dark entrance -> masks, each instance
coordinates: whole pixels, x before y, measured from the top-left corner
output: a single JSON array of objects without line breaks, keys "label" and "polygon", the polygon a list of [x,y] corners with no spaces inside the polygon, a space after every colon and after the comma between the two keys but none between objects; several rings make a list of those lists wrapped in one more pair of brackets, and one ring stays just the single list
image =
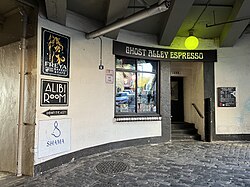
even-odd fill
[{"label": "dark entrance", "polygon": [[184,120],[184,112],[183,95],[183,77],[171,77],[171,117],[172,115],[171,121],[174,122],[183,122]]}]

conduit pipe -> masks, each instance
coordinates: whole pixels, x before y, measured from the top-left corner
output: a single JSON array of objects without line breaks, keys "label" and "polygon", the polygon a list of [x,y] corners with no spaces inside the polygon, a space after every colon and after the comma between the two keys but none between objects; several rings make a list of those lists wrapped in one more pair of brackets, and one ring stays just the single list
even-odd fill
[{"label": "conduit pipe", "polygon": [[128,25],[146,18],[160,13],[164,12],[168,10],[170,6],[170,1],[172,0],[166,0],[158,4],[158,3],[154,5],[149,8],[138,12],[132,15],[127,17],[122,20],[117,21],[113,23],[95,31],[89,33],[84,36],[88,39],[92,39],[103,35],[112,31]]},{"label": "conduit pipe", "polygon": [[25,74],[25,63],[26,43],[26,38],[25,40],[27,29],[27,15],[24,9],[23,8],[19,8],[19,13],[21,14],[22,18],[22,23],[23,21],[22,28],[21,44],[20,47],[21,52],[20,71],[20,81],[19,100],[19,105],[18,124],[18,138],[17,157],[17,176],[22,176],[22,162],[23,142],[23,135],[24,115],[24,102]]}]

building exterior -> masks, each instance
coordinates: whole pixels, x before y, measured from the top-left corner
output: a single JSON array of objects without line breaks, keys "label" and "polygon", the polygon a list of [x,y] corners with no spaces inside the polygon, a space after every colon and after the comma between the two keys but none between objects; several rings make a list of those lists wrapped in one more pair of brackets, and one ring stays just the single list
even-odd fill
[{"label": "building exterior", "polygon": [[[1,156],[0,170],[27,175],[36,175],[42,172],[85,155],[125,146],[149,143],[167,142],[172,141],[171,128],[173,121],[194,123],[203,141],[232,140],[250,140],[250,104],[248,91],[250,87],[247,82],[250,77],[248,70],[248,65],[250,58],[250,34],[243,34],[233,47],[222,48],[216,39],[200,39],[199,47],[195,50],[186,50],[184,46],[185,37],[175,37],[171,45],[167,47],[158,44],[157,38],[153,35],[121,29],[116,40],[103,36],[88,40],[84,31],[96,25],[85,21],[88,19],[71,12],[67,12],[65,25],[59,24],[46,18],[40,9],[32,26],[37,31],[22,44],[26,46],[19,50],[19,42],[13,42],[0,47],[0,59],[1,127]],[[17,125],[19,103],[19,61],[24,57],[24,116],[20,141],[20,130]],[[180,99],[180,91],[182,96],[182,105],[174,112],[172,104]],[[177,84],[182,84],[182,90],[174,90]],[[195,104],[203,117],[199,116],[193,105]],[[18,170],[15,164],[18,160]]]}]

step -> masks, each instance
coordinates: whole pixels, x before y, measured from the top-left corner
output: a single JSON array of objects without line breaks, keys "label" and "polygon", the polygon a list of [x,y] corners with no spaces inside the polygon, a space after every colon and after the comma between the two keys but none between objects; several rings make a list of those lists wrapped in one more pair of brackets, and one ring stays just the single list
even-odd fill
[{"label": "step", "polygon": [[195,124],[183,122],[179,122],[177,123],[172,123],[171,126],[171,131],[172,137],[171,139],[175,141],[194,141],[201,140],[201,136],[197,133],[197,129],[195,128]]},{"label": "step", "polygon": [[190,135],[176,134],[172,134],[172,140],[201,140],[201,139],[200,135],[196,134],[194,135]]},{"label": "step", "polygon": [[190,139],[171,139],[172,142],[196,142],[200,140]]},{"label": "step", "polygon": [[197,129],[193,128],[189,128],[191,129],[172,129],[171,132],[173,134],[189,134],[194,135],[192,134],[197,134]]},{"label": "step", "polygon": [[194,124],[186,123],[174,123],[176,124],[171,124],[171,129],[190,129],[195,128],[195,125]]}]

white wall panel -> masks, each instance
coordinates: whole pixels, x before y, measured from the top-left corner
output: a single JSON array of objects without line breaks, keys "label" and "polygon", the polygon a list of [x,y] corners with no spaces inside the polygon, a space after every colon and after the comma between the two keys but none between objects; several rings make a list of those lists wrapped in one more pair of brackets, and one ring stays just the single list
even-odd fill
[{"label": "white wall panel", "polygon": [[215,112],[216,120],[216,134],[250,134],[250,93],[249,95],[250,88],[249,79],[250,81],[250,72],[249,74],[250,66],[250,34],[244,35],[239,40],[234,47],[226,48],[222,48],[218,50],[218,63],[215,64],[215,77],[216,87],[236,87],[236,107],[217,107],[217,89],[215,94],[216,96],[216,114]]}]

